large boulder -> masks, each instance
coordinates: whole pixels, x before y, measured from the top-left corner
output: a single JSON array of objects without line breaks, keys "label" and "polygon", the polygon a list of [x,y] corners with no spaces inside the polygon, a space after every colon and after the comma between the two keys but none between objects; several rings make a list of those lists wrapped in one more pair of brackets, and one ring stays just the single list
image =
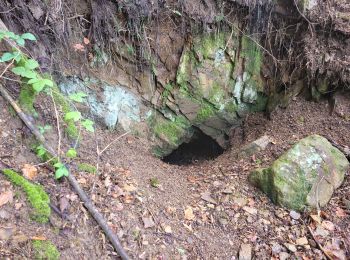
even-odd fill
[{"label": "large boulder", "polygon": [[258,187],[270,197],[274,203],[296,210],[302,210],[306,208],[318,208],[326,205],[330,199],[334,191],[342,184],[345,174],[349,167],[349,163],[345,156],[326,139],[318,135],[311,135],[301,140],[279,158],[268,168],[259,169],[252,172],[249,177],[249,181],[253,184]]}]

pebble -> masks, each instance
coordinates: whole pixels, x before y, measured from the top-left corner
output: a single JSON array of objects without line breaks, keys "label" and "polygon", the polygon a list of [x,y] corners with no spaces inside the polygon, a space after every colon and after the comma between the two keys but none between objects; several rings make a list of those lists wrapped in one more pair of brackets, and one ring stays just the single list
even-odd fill
[{"label": "pebble", "polygon": [[304,245],[308,245],[308,241],[306,237],[300,237],[302,238],[298,238],[296,241],[296,244],[299,245],[303,246]]},{"label": "pebble", "polygon": [[239,260],[251,260],[252,258],[252,246],[251,248],[250,244],[241,244],[241,247],[239,253]]},{"label": "pebble", "polygon": [[295,253],[297,250],[297,248],[294,244],[286,243],[283,245],[291,252]]},{"label": "pebble", "polygon": [[258,212],[256,208],[248,207],[249,206],[244,206],[243,209],[245,211],[249,213],[249,214],[256,215]]},{"label": "pebble", "polygon": [[301,216],[298,212],[292,210],[291,212],[290,210],[290,214],[289,214],[291,218],[295,220],[299,220]]},{"label": "pebble", "polygon": [[290,258],[290,255],[288,253],[284,252],[280,252],[279,255],[279,259],[282,260],[286,260]]}]

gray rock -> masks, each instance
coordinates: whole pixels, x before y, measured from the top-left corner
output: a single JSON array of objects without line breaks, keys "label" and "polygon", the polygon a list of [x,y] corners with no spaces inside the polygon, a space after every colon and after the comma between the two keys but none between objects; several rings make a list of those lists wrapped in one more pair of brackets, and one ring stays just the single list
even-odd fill
[{"label": "gray rock", "polygon": [[266,135],[263,136],[256,140],[243,147],[241,151],[239,152],[238,157],[241,158],[245,157],[250,156],[258,152],[266,149],[266,148],[271,142],[272,141],[270,137]]},{"label": "gray rock", "polygon": [[326,139],[318,135],[311,135],[301,140],[273,163],[270,168],[259,169],[251,173],[249,177],[250,182],[265,192],[274,202],[278,204],[294,210],[300,211],[306,208],[314,208],[326,206],[334,191],[342,184],[346,172],[349,167],[349,163],[345,156]]},{"label": "gray rock", "polygon": [[289,212],[291,213],[289,214],[292,219],[296,220],[300,219],[301,215],[297,212],[293,210]]}]

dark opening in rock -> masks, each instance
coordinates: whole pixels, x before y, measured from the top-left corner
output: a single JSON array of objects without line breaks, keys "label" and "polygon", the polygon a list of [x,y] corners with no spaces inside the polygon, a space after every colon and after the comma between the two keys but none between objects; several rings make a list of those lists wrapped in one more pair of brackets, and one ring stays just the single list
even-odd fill
[{"label": "dark opening in rock", "polygon": [[209,136],[205,135],[202,131],[198,130],[193,136],[191,140],[187,143],[182,144],[175,150],[167,156],[163,158],[163,161],[170,164],[182,165],[186,165],[202,161],[213,159],[215,158],[224,152],[224,150],[214,139]]}]

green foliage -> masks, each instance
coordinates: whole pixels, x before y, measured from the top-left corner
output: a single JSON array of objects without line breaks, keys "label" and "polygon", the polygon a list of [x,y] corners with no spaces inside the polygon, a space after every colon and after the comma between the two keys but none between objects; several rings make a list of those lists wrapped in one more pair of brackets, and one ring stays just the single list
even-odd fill
[{"label": "green foliage", "polygon": [[49,207],[50,200],[48,195],[40,185],[36,185],[30,182],[15,172],[9,169],[6,169],[2,171],[6,177],[14,184],[22,188],[26,194],[28,199],[30,203],[33,208],[33,210],[30,215],[31,215],[31,219],[39,223],[47,223],[49,219],[51,212],[50,205]]},{"label": "green foliage", "polygon": [[94,126],[93,128],[94,122],[88,119],[86,119],[82,121],[81,124],[86,130],[90,132],[94,132]]},{"label": "green foliage", "polygon": [[160,184],[159,180],[155,177],[154,177],[150,179],[150,185],[155,188],[158,188]]},{"label": "green foliage", "polygon": [[77,156],[77,152],[74,148],[70,148],[66,153],[66,156],[69,158],[76,158]]},{"label": "green foliage", "polygon": [[32,242],[32,246],[34,251],[34,257],[35,259],[46,260],[56,260],[60,259],[60,254],[55,245],[51,242],[47,240],[41,241],[43,240],[35,240]]},{"label": "green foliage", "polygon": [[71,100],[81,103],[83,102],[85,97],[87,97],[87,94],[82,92],[76,92],[78,93],[71,94],[69,97]]},{"label": "green foliage", "polygon": [[59,179],[65,176],[66,178],[69,174],[69,171],[68,170],[64,164],[60,162],[58,162],[53,165],[55,168],[55,178],[58,179]]},{"label": "green foliage", "polygon": [[79,121],[81,118],[81,113],[78,111],[73,111],[66,113],[64,119],[67,120],[73,120],[75,122]]},{"label": "green foliage", "polygon": [[84,172],[95,174],[97,171],[96,167],[90,164],[84,163],[82,163],[78,165],[78,170]]},{"label": "green foliage", "polygon": [[43,134],[47,131],[52,129],[53,128],[49,125],[46,125],[42,126],[37,126],[39,131],[40,131],[41,134]]},{"label": "green foliage", "polygon": [[[94,122],[88,119],[84,119],[79,111],[70,109],[71,108],[65,97],[61,95],[57,87],[49,77],[41,74],[39,70],[39,63],[35,60],[29,57],[18,48],[17,47],[12,51],[3,53],[0,59],[0,63],[9,63],[9,67],[13,64],[11,71],[14,75],[19,76],[22,83],[22,87],[19,97],[20,104],[24,111],[37,116],[34,106],[35,99],[39,92],[43,92],[52,96],[56,104],[60,105],[64,115],[64,120],[66,124],[66,131],[70,137],[76,138],[79,136],[79,132],[76,126],[76,123],[80,123],[88,132],[94,132]],[[37,155],[45,161],[50,160],[55,168],[55,178],[58,179],[64,176],[68,176],[69,172],[65,165],[60,162],[60,158],[52,158],[42,145],[35,148]],[[26,40],[35,41],[36,39],[34,35],[30,33],[25,33],[21,35],[17,35],[12,32],[6,31],[0,31],[0,41],[4,39],[16,41],[18,45],[24,47]],[[83,102],[87,95],[82,92],[78,92],[71,95],[69,98],[76,102]],[[75,158],[77,155],[76,149],[70,148],[66,155],[69,158]],[[48,126],[40,127],[39,125],[39,130],[42,134],[51,127]]]}]

